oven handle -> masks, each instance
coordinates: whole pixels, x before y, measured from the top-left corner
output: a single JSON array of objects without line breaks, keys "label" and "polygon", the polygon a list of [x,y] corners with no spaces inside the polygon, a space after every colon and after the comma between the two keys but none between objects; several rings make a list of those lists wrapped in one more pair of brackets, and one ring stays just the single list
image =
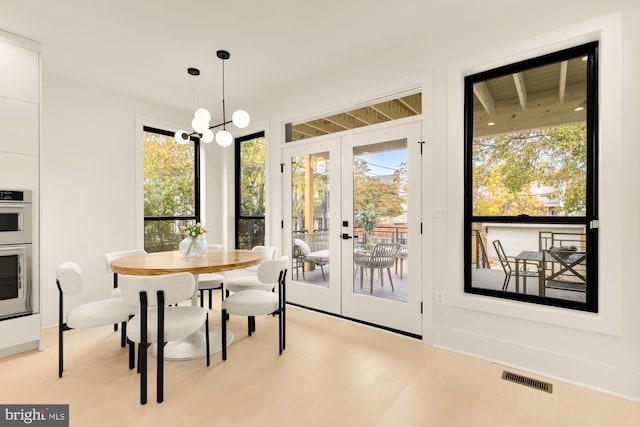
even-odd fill
[{"label": "oven handle", "polygon": [[20,254],[18,260],[18,289],[22,289],[23,284],[22,281],[23,274],[22,273],[24,261],[24,254]]},{"label": "oven handle", "polygon": [[4,203],[0,203],[0,208],[13,208],[24,209],[26,205],[22,204]]}]

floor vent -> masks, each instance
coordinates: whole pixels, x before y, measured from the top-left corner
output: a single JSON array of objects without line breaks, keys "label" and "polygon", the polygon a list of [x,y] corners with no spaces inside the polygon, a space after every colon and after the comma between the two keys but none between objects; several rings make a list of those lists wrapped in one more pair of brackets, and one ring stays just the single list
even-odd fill
[{"label": "floor vent", "polygon": [[552,393],[553,386],[552,384],[527,377],[507,371],[503,371],[502,379],[523,385],[536,389],[550,393]]}]

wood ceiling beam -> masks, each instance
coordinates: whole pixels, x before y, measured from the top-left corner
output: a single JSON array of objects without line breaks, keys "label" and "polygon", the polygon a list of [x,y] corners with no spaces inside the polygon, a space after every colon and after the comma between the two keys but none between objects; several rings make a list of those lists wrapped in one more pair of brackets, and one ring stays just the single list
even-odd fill
[{"label": "wood ceiling beam", "polygon": [[419,93],[400,98],[396,100],[404,106],[415,115],[420,115],[422,110],[421,105],[421,93]]},{"label": "wood ceiling beam", "polygon": [[303,123],[293,126],[293,130],[302,134],[309,138],[325,135],[327,133],[324,131],[322,131],[315,128],[311,126],[310,127],[308,123]]},{"label": "wood ceiling beam", "polygon": [[[565,103],[561,105],[557,102],[557,90],[553,89],[535,95],[531,94],[528,101],[528,107],[526,112],[521,110],[518,99],[513,98],[495,103],[495,113],[492,117],[487,114],[483,107],[477,106],[474,110],[474,118],[473,133],[474,137],[482,137],[501,134],[516,131],[565,125],[585,121],[586,119],[585,111],[576,112],[574,108],[584,103],[586,99],[586,84],[579,84],[566,87]],[[487,124],[493,122],[492,127]]]},{"label": "wood ceiling beam", "polygon": [[314,121],[315,122],[306,122],[305,125],[313,129],[322,134],[326,134],[324,135],[331,133],[331,132],[324,128],[320,126]]},{"label": "wood ceiling beam", "polygon": [[527,92],[522,72],[512,74],[517,93],[521,108],[525,112],[527,108]]},{"label": "wood ceiling beam", "polygon": [[366,120],[356,112],[360,110],[355,110],[345,113],[345,114],[350,117],[360,122],[365,126],[367,126],[373,124],[371,121]]},{"label": "wood ceiling beam", "polygon": [[495,102],[485,82],[481,82],[473,84],[473,91],[475,95],[481,104],[488,115],[491,116],[495,115]]},{"label": "wood ceiling beam", "polygon": [[384,117],[388,120],[393,120],[394,118],[392,114],[390,106],[385,103],[380,103],[382,104],[377,104],[370,107],[376,112]]},{"label": "wood ceiling beam", "polygon": [[567,77],[568,61],[561,61],[560,64],[559,88],[559,95],[558,93],[559,104],[561,105],[565,102],[565,97]]},{"label": "wood ceiling beam", "polygon": [[326,120],[338,127],[342,128],[342,130],[347,130],[352,129],[360,126],[356,126],[356,120],[344,114],[339,114],[341,115],[337,115],[331,116],[326,118]]}]

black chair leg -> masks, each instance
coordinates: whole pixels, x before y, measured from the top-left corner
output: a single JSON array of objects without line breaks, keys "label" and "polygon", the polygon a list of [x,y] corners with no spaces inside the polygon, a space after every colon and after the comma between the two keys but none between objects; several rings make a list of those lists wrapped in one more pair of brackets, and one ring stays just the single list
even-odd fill
[{"label": "black chair leg", "polygon": [[135,343],[129,340],[126,341],[128,341],[129,351],[129,369],[132,370],[135,366]]},{"label": "black chair leg", "polygon": [[140,404],[147,404],[147,347],[146,343],[140,343],[139,348],[139,360],[140,382]]},{"label": "black chair leg", "polygon": [[284,343],[283,335],[284,333],[282,321],[283,320],[282,313],[281,314],[280,312],[278,321],[279,325],[279,355],[282,355],[283,349],[283,341]]},{"label": "black chair leg", "polygon": [[61,378],[63,371],[63,333],[64,329],[63,298],[63,294],[59,282],[56,278],[56,284],[58,289],[59,295],[59,314],[58,318],[59,322],[58,341],[59,352],[58,357],[58,377]]},{"label": "black chair leg", "polygon": [[58,343],[59,347],[58,362],[59,365],[58,370],[58,377],[60,378],[62,377],[63,369],[63,326],[61,323],[59,326],[59,332]]},{"label": "black chair leg", "polygon": [[163,403],[163,394],[164,372],[164,346],[167,344],[163,342],[158,342],[157,345],[157,403]]},{"label": "black chair leg", "polygon": [[212,289],[209,289],[208,292],[208,298],[209,308],[211,311],[212,307]]},{"label": "black chair leg", "polygon": [[207,312],[205,323],[205,332],[206,344],[205,348],[206,352],[206,365],[210,367],[210,344],[209,327],[209,323],[208,314]]},{"label": "black chair leg", "polygon": [[200,289],[199,291],[200,297],[200,307],[203,308],[204,306],[204,289]]},{"label": "black chair leg", "polygon": [[126,326],[127,326],[126,322],[122,322],[121,333],[121,346],[123,349],[126,345],[127,341],[127,337]]},{"label": "black chair leg", "polygon": [[222,360],[225,361],[227,357],[226,338],[226,315],[227,317],[226,309],[222,309],[221,322],[221,327],[222,343],[221,341],[222,349]]},{"label": "black chair leg", "polygon": [[252,333],[255,332],[256,329],[255,324],[255,316],[248,316],[248,335],[252,337]]}]

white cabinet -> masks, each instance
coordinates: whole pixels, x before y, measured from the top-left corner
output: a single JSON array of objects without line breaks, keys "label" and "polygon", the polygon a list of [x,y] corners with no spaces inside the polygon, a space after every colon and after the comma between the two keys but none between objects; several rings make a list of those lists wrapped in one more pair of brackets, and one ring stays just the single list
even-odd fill
[{"label": "white cabinet", "polygon": [[[39,82],[40,78],[39,65],[39,52],[31,49],[23,47],[26,41],[22,43],[22,45],[14,44],[19,42],[14,35],[5,35],[0,32],[0,70],[0,96],[29,102],[39,104]],[[29,45],[33,43],[29,41]]]},{"label": "white cabinet", "polygon": [[[0,152],[24,154],[38,156],[39,152],[39,105],[36,103],[28,102],[0,96],[0,129],[2,133],[0,140]],[[2,184],[1,187],[6,188],[6,184]]]},{"label": "white cabinet", "polygon": [[32,263],[33,269],[31,277],[34,315],[0,321],[0,357],[23,351],[42,347],[41,336],[41,317],[39,313],[40,282],[39,229],[39,187],[40,83],[40,44],[0,31],[0,189],[29,189],[33,191],[33,246]]}]

